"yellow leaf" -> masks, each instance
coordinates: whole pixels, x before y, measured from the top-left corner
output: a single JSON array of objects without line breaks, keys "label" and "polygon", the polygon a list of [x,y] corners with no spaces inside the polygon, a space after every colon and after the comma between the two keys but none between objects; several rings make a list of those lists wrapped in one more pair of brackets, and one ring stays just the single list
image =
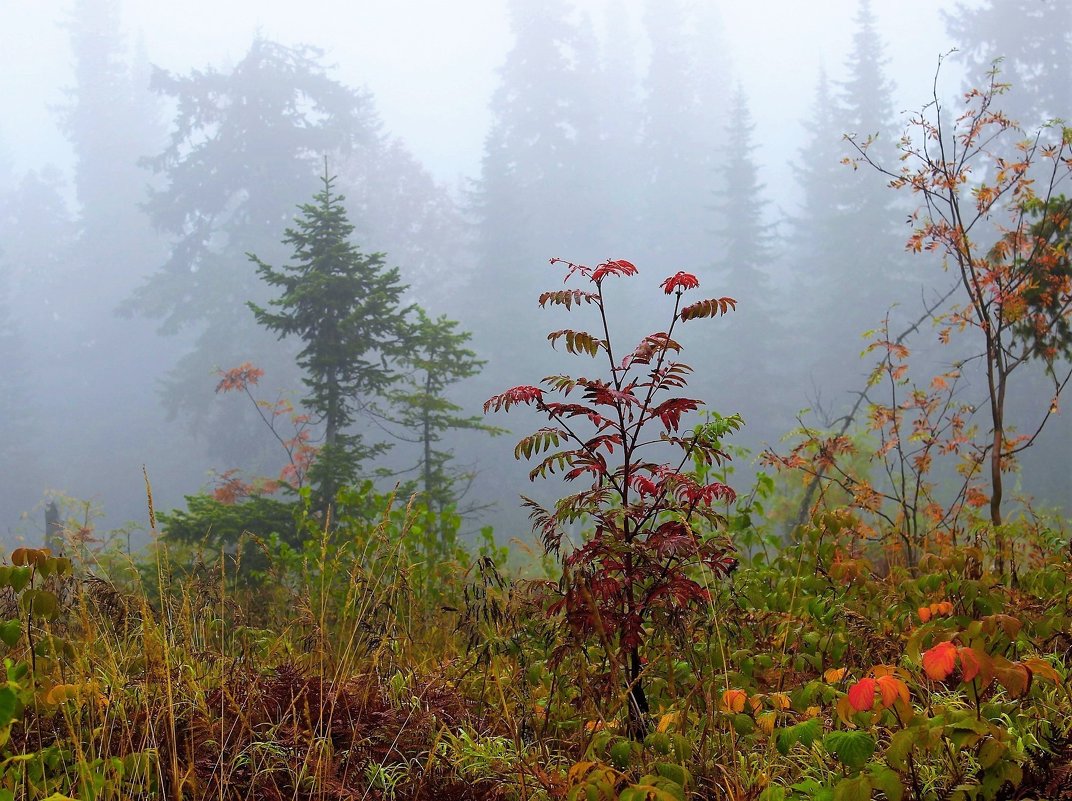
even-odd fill
[{"label": "yellow leaf", "polygon": [[827,683],[833,684],[841,681],[844,677],[847,671],[847,668],[830,668],[825,671],[823,675],[824,679]]},{"label": "yellow leaf", "polygon": [[786,710],[792,705],[789,697],[786,693],[778,692],[770,695],[769,698],[772,706],[778,710]]},{"label": "yellow leaf", "polygon": [[672,712],[661,715],[657,725],[657,732],[661,733],[665,733],[670,727],[679,722],[681,714],[680,712]]},{"label": "yellow leaf", "polygon": [[597,763],[590,761],[582,761],[576,763],[570,767],[567,776],[567,783],[572,786],[580,782]]},{"label": "yellow leaf", "polygon": [[778,713],[774,711],[769,711],[762,714],[758,715],[756,719],[757,727],[769,736],[773,732],[777,718]]}]

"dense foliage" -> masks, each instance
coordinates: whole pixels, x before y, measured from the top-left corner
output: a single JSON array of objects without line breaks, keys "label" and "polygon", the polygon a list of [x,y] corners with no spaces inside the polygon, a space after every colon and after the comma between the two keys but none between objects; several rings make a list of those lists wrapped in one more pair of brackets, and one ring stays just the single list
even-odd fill
[{"label": "dense foliage", "polygon": [[345,518],[334,535],[310,538],[302,548],[271,557],[272,581],[251,594],[234,585],[233,560],[204,553],[201,569],[187,573],[184,552],[159,548],[138,569],[106,552],[74,564],[41,550],[19,549],[0,570],[0,637],[7,675],[0,687],[0,798],[256,798],[793,799],[941,799],[1062,798],[1072,771],[1072,699],[1067,690],[1071,574],[1066,533],[1040,518],[1016,524],[1014,542],[1020,570],[1015,584],[993,571],[987,548],[936,546],[912,569],[889,565],[884,549],[867,547],[851,512],[819,513],[785,543],[754,523],[773,509],[775,485],[766,480],[727,511],[743,561],[728,584],[711,585],[710,613],[692,616],[642,664],[653,728],[640,740],[628,737],[628,713],[605,716],[595,691],[601,681],[580,659],[557,660],[527,583],[502,579],[502,555],[491,551],[427,560],[419,547],[426,519],[368,495],[369,516]]}]

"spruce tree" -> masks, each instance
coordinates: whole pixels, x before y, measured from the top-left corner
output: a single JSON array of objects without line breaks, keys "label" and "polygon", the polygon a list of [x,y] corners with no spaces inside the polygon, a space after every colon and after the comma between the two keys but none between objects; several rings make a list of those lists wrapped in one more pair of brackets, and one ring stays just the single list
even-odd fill
[{"label": "spruce tree", "polygon": [[717,247],[716,226],[711,223],[711,185],[718,178],[714,165],[716,146],[721,136],[727,97],[722,88],[727,84],[728,65],[709,54],[718,51],[716,20],[705,16],[702,29],[695,26],[682,0],[650,1],[646,3],[644,19],[651,45],[651,57],[644,83],[645,109],[641,147],[644,184],[641,189],[644,206],[643,227],[644,244],[635,258],[658,265],[696,269],[709,262]]},{"label": "spruce tree", "polygon": [[[884,185],[865,170],[854,170],[843,162],[855,153],[847,135],[878,153],[891,152],[896,142],[891,84],[885,74],[883,48],[869,0],[860,0],[852,49],[847,62],[848,79],[836,87],[821,74],[810,121],[805,124],[807,140],[795,169],[804,192],[800,211],[793,220],[794,235],[789,254],[790,266],[798,277],[798,325],[806,357],[801,364],[811,373],[807,380],[816,388],[811,400],[820,405],[834,397],[840,407],[844,392],[866,368],[858,364],[858,356],[865,344],[860,335],[878,326],[888,311],[909,293],[902,222],[907,215]],[[827,400],[817,396],[828,392]]]},{"label": "spruce tree", "polygon": [[180,335],[185,350],[161,386],[168,412],[181,417],[207,442],[212,456],[226,464],[246,467],[272,458],[256,415],[236,404],[216,403],[211,377],[217,369],[251,361],[264,370],[278,392],[293,389],[298,384],[292,351],[282,348],[239,309],[245,301],[267,302],[267,289],[249,268],[245,253],[255,252],[269,262],[288,258],[278,236],[292,218],[294,198],[302,197],[319,173],[322,156],[346,152],[367,143],[371,158],[381,129],[369,96],[344,86],[328,75],[315,48],[283,46],[258,37],[238,63],[226,71],[209,68],[182,75],[155,70],[151,87],[176,108],[170,139],[163,151],[148,162],[160,181],[150,194],[147,209],[154,224],[171,238],[171,247],[162,264],[131,297],[126,309],[158,320],[161,334]]},{"label": "spruce tree", "polygon": [[791,233],[785,254],[792,296],[797,301],[789,305],[787,320],[796,333],[789,343],[792,354],[789,363],[797,365],[803,374],[796,376],[798,382],[815,382],[814,372],[821,363],[820,352],[826,341],[822,334],[822,320],[815,310],[819,308],[828,309],[829,284],[827,278],[828,264],[840,254],[838,243],[847,215],[843,208],[845,168],[839,163],[843,157],[841,117],[832,86],[825,70],[821,68],[816,85],[810,117],[804,121],[805,143],[792,167],[802,191],[799,209],[790,217]]},{"label": "spruce tree", "polygon": [[776,252],[775,233],[756,160],[755,128],[743,89],[738,85],[731,100],[718,167],[723,182],[714,195],[715,227],[722,242],[714,261],[718,290],[736,298],[740,303],[737,312],[711,333],[709,349],[729,373],[741,377],[731,385],[714,388],[719,408],[727,414],[733,412],[749,413],[749,421],[761,421],[762,431],[749,427],[751,436],[775,436],[773,413],[775,360],[782,348],[779,342],[781,328],[772,291],[770,273]]},{"label": "spruce tree", "polygon": [[464,415],[464,408],[447,397],[448,390],[457,382],[477,375],[485,364],[467,344],[471,338],[471,333],[458,330],[458,323],[443,316],[433,319],[422,308],[417,308],[410,344],[401,360],[409,372],[406,382],[390,394],[392,417],[404,433],[397,437],[420,445],[420,454],[416,467],[420,474],[420,485],[425,503],[432,509],[442,512],[460,500],[459,484],[471,476],[453,467],[453,452],[443,446],[444,435],[452,431],[472,430],[495,434],[502,430],[485,424],[482,415]]},{"label": "spruce tree", "polygon": [[382,443],[369,443],[351,428],[360,415],[400,379],[397,364],[411,346],[413,336],[401,298],[407,287],[401,283],[397,268],[386,268],[383,254],[364,255],[351,241],[352,228],[343,205],[344,197],[334,192],[334,178],[328,175],[325,164],[322,187],[312,203],[303,204],[294,227],[287,229],[283,242],[293,249],[293,263],[275,269],[252,253],[248,256],[257,266],[257,272],[266,283],[281,290],[281,294],[269,303],[275,312],[249,301],[258,323],[282,337],[298,337],[303,344],[296,360],[304,372],[303,382],[310,392],[303,402],[324,426],[323,446],[310,475],[321,509],[329,509],[339,488],[354,483],[364,461],[386,449]]},{"label": "spruce tree", "polygon": [[7,515],[0,523],[15,524],[15,514],[32,509],[48,486],[82,491],[88,470],[80,463],[71,443],[77,442],[86,418],[71,412],[70,350],[78,340],[79,327],[73,318],[77,310],[67,290],[72,277],[71,254],[76,230],[64,197],[67,191],[60,173],[53,168],[27,172],[12,189],[0,185],[0,370],[6,384],[0,402],[0,464],[6,465],[8,478],[0,488],[0,511]]},{"label": "spruce tree", "polygon": [[979,87],[985,83],[986,74],[999,58],[1000,80],[1011,84],[1012,91],[1001,97],[1000,105],[1008,115],[1028,131],[1052,118],[1069,118],[1072,113],[1072,9],[1066,0],[986,0],[981,3],[960,3],[951,11],[942,14],[948,32],[967,61],[966,88]]},{"label": "spruce tree", "polygon": [[[839,335],[852,340],[865,330],[876,326],[890,306],[903,298],[908,268],[903,246],[909,230],[902,224],[908,209],[898,207],[898,197],[867,171],[839,165],[842,176],[843,197],[840,253],[827,277],[827,291],[832,302],[840,293],[847,293],[837,303],[837,316],[846,322]],[[882,161],[895,156],[899,135],[893,101],[893,86],[886,74],[885,46],[878,32],[871,0],[860,0],[852,49],[847,65],[848,77],[841,86],[843,107],[841,122],[843,133],[860,142],[870,140],[869,151]],[[850,155],[850,143],[841,141],[844,154]]]},{"label": "spruce tree", "polygon": [[496,280],[509,279],[509,296],[503,298],[505,305],[516,308],[544,281],[540,267],[561,248],[573,248],[584,231],[569,190],[588,167],[580,157],[577,134],[587,126],[579,121],[585,114],[583,98],[572,57],[577,53],[578,29],[569,19],[569,10],[562,0],[539,4],[516,0],[508,3],[514,42],[500,71],[501,81],[491,101],[495,116],[485,143],[480,178],[472,197],[477,223],[479,264],[477,279],[482,285],[493,275]]}]

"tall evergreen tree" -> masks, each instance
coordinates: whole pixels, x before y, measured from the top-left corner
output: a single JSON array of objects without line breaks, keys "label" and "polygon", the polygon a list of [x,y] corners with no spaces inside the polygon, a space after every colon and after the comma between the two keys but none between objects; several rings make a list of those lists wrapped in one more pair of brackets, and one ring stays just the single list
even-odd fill
[{"label": "tall evergreen tree", "polygon": [[[8,526],[13,525],[19,512],[29,511],[38,500],[44,487],[35,448],[40,446],[38,428],[40,421],[33,412],[38,407],[30,395],[31,380],[25,339],[11,305],[11,282],[14,270],[4,251],[0,248],[0,374],[3,378],[4,390],[0,395],[0,464],[5,465],[7,478],[0,487],[0,509],[5,510],[0,520],[0,541]],[[0,243],[6,228],[5,197],[0,194]]]},{"label": "tall evergreen tree", "polygon": [[0,189],[0,370],[6,381],[0,402],[0,455],[11,479],[0,485],[0,526],[13,524],[16,516],[38,504],[45,489],[60,486],[75,491],[77,482],[87,480],[78,471],[83,466],[71,447],[86,419],[71,412],[79,404],[69,386],[66,370],[71,358],[68,349],[78,333],[66,289],[75,272],[70,260],[76,229],[64,197],[66,188],[57,169],[49,168],[26,173],[16,185]]},{"label": "tall evergreen tree", "polygon": [[640,162],[640,135],[643,121],[637,55],[639,49],[637,37],[630,25],[630,16],[623,0],[611,0],[606,9],[601,39],[591,53],[599,52],[599,64],[593,66],[589,60],[580,64],[589,81],[589,107],[595,111],[597,134],[586,141],[593,151],[583,156],[584,170],[579,170],[591,187],[593,196],[586,220],[593,234],[584,257],[601,260],[612,254],[636,254],[644,239],[641,222],[645,211],[641,198],[645,176],[638,166]]},{"label": "tall evergreen tree", "polygon": [[196,431],[208,437],[213,454],[232,465],[247,465],[254,443],[263,441],[258,422],[232,404],[214,404],[212,375],[217,368],[253,361],[285,387],[298,383],[293,373],[293,354],[280,348],[239,309],[245,301],[265,302],[267,290],[250,267],[245,253],[256,252],[269,262],[287,258],[277,239],[292,214],[292,198],[303,195],[325,154],[345,153],[364,143],[375,153],[381,130],[369,96],[345,87],[327,75],[315,48],[283,46],[257,37],[246,54],[231,70],[205,69],[181,76],[155,70],[151,86],[177,108],[168,146],[149,163],[162,180],[147,203],[154,224],[172,237],[172,247],[163,264],[133,296],[127,308],[159,320],[161,334],[185,333],[192,346],[172,370],[163,388],[170,412],[188,416]]},{"label": "tall evergreen tree", "polygon": [[[840,253],[827,272],[827,293],[843,325],[831,327],[831,341],[857,340],[863,331],[876,327],[890,306],[904,299],[909,267],[903,246],[909,230],[903,225],[906,209],[897,206],[897,196],[866,170],[853,170],[843,166],[841,184],[843,190],[841,235],[838,242]],[[843,113],[842,119],[843,131],[858,142],[870,140],[869,150],[884,161],[895,154],[899,134],[893,102],[893,86],[886,74],[885,46],[879,34],[870,0],[859,0],[852,50],[848,62],[848,78],[842,85]],[[846,155],[850,154],[849,143],[843,141],[842,148]]]},{"label": "tall evergreen tree", "polygon": [[282,289],[279,297],[269,301],[275,312],[249,302],[258,323],[282,337],[298,337],[303,344],[297,358],[309,394],[303,402],[324,426],[324,444],[310,473],[322,508],[329,508],[339,488],[355,482],[363,462],[382,451],[385,445],[367,443],[362,435],[352,430],[361,412],[400,380],[397,365],[413,344],[413,331],[406,319],[409,310],[402,305],[403,286],[397,268],[385,268],[383,254],[363,255],[351,240],[353,230],[343,205],[344,197],[333,192],[334,179],[324,172],[322,189],[310,204],[303,204],[294,228],[288,228],[283,242],[293,249],[293,263],[277,269],[250,253],[260,277],[270,286]]},{"label": "tall evergreen tree", "polygon": [[661,270],[676,267],[695,269],[708,263],[717,245],[716,225],[712,226],[712,182],[719,178],[714,167],[714,155],[723,130],[727,96],[723,88],[727,85],[728,66],[713,54],[719,52],[718,31],[711,16],[702,17],[703,26],[697,25],[682,0],[647,0],[644,20],[652,51],[644,83],[645,107],[641,148],[645,181],[642,190],[644,204],[643,233],[647,246],[635,257],[660,265]]},{"label": "tall evergreen tree", "polygon": [[[798,331],[805,331],[811,339],[817,332],[806,324],[814,313],[811,307],[827,288],[824,278],[825,265],[833,258],[844,222],[842,209],[845,167],[840,163],[843,156],[843,122],[833,87],[825,69],[821,67],[810,107],[810,117],[803,122],[805,142],[796,161],[791,165],[802,193],[798,208],[790,220],[792,230],[787,257],[791,277],[792,294],[797,298],[809,297],[809,304],[797,304],[790,317]],[[815,346],[813,339],[806,349],[811,351]]]},{"label": "tall evergreen tree", "polygon": [[732,97],[725,127],[724,143],[720,149],[720,162],[718,170],[723,177],[724,185],[717,194],[717,217],[721,225],[719,231],[725,245],[720,249],[717,264],[721,269],[723,286],[741,287],[762,298],[769,299],[770,288],[769,271],[775,252],[774,233],[756,159],[755,127],[745,93],[739,82]]},{"label": "tall evergreen tree", "polygon": [[1001,81],[1012,84],[1013,90],[1000,100],[1007,114],[1028,130],[1054,117],[1068,119],[1072,114],[1072,33],[1072,7],[1064,0],[985,0],[974,4],[958,3],[955,8],[942,14],[948,32],[965,56],[968,66],[967,84],[970,88],[984,85],[986,73],[991,69],[996,59],[1000,59]]},{"label": "tall evergreen tree", "polygon": [[583,224],[574,217],[569,189],[585,169],[578,146],[582,101],[573,64],[578,35],[564,0],[535,4],[521,0],[512,0],[508,5],[514,42],[501,69],[501,78],[491,103],[495,116],[484,147],[480,178],[473,194],[473,209],[477,222],[480,283],[492,278],[508,281],[503,302],[517,307],[542,283],[545,272],[540,269],[549,257],[574,246],[583,233]]},{"label": "tall evergreen tree", "polygon": [[835,90],[823,74],[820,78],[812,120],[806,124],[807,141],[796,169],[804,194],[801,211],[794,219],[794,235],[790,257],[808,301],[797,306],[805,310],[798,323],[808,342],[810,381],[840,407],[843,391],[857,382],[855,377],[865,369],[856,360],[864,345],[861,334],[878,326],[889,309],[908,294],[908,263],[904,254],[904,233],[899,225],[906,215],[886,187],[865,170],[853,170],[842,162],[856,151],[843,139],[847,135],[877,151],[892,152],[896,142],[891,86],[884,69],[883,44],[877,31],[870,0],[859,0],[852,51],[847,61],[848,79]]},{"label": "tall evergreen tree", "polygon": [[[130,54],[120,28],[119,0],[76,0],[68,26],[74,62],[75,84],[67,90],[68,102],[60,108],[60,121],[75,154],[74,188],[80,209],[80,248],[88,250],[99,263],[93,265],[93,282],[119,277],[129,286],[151,269],[154,252],[144,253],[146,241],[153,239],[149,224],[140,207],[146,198],[150,175],[139,160],[157,152],[164,142],[165,133],[159,104],[148,88],[150,74],[143,50]],[[101,274],[108,270],[121,273],[117,276]]]},{"label": "tall evergreen tree", "polygon": [[[480,175],[469,198],[475,225],[476,266],[462,300],[462,318],[474,330],[490,369],[468,383],[464,407],[474,409],[495,390],[504,369],[521,376],[553,369],[544,347],[533,297],[555,279],[547,264],[549,257],[566,256],[577,261],[606,259],[610,227],[604,217],[616,214],[602,202],[611,193],[604,181],[613,169],[610,152],[603,149],[603,123],[609,111],[599,93],[605,86],[588,20],[575,18],[568,0],[534,3],[524,0],[509,0],[508,7],[513,43],[499,71],[499,84],[491,100],[492,124],[485,141]],[[511,472],[506,460],[489,467],[483,463],[479,491],[481,500],[504,497]],[[621,164],[620,175],[635,172],[635,164]]]},{"label": "tall evergreen tree", "polygon": [[[96,423],[64,433],[64,461],[79,466],[81,475],[94,477],[87,494],[108,498],[109,523],[143,517],[144,499],[137,486],[141,464],[150,464],[161,487],[201,480],[204,468],[184,431],[166,425],[155,387],[179,353],[178,343],[153,337],[152,323],[143,319],[122,319],[116,312],[119,305],[146,278],[167,252],[164,239],[154,228],[143,208],[152,176],[141,160],[161,149],[166,133],[159,104],[149,87],[149,67],[143,48],[130,46],[121,28],[121,8],[117,0],[76,0],[66,24],[73,61],[73,81],[58,112],[60,125],[74,153],[73,187],[76,206],[77,240],[67,258],[71,266],[59,299],[72,326],[71,337],[55,341],[55,349],[66,356],[48,392],[59,391]],[[106,450],[113,453],[119,469],[105,473],[94,470],[95,459]],[[113,402],[116,386],[126,386],[124,405]]]},{"label": "tall evergreen tree", "polygon": [[[781,330],[776,311],[778,304],[772,293],[770,273],[776,253],[775,232],[756,160],[755,128],[744,91],[739,83],[731,100],[718,166],[723,186],[715,193],[714,214],[721,241],[714,263],[719,291],[734,297],[739,301],[737,312],[712,331],[708,351],[717,355],[721,370],[738,377],[730,386],[713,387],[711,391],[720,409],[728,413],[735,412],[748,413],[749,434],[755,436],[776,436],[773,399],[779,396],[772,385],[777,371],[773,360],[781,357],[781,348],[776,346]],[[754,419],[759,423],[759,431],[750,424]]]}]

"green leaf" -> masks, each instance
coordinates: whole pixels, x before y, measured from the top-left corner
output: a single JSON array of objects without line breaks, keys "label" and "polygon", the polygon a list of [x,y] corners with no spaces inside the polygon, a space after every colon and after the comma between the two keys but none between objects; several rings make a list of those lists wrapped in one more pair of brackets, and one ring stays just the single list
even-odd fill
[{"label": "green leaf", "polygon": [[813,718],[782,730],[776,735],[776,747],[783,756],[788,754],[794,744],[799,743],[808,749],[821,736],[821,725],[818,719]]},{"label": "green leaf", "polygon": [[859,769],[869,761],[876,748],[876,744],[873,738],[864,732],[854,731],[834,731],[826,735],[823,742],[827,750],[835,755],[842,763],[851,768]]},{"label": "green leaf", "polygon": [[14,647],[18,642],[22,635],[21,620],[13,619],[0,623],[0,641],[2,641],[9,647]]},{"label": "green leaf", "polygon": [[896,770],[906,770],[908,757],[916,743],[920,731],[915,728],[907,728],[899,731],[892,735],[890,744],[885,753],[886,762]]},{"label": "green leaf", "polygon": [[855,777],[843,779],[835,786],[833,797],[834,801],[871,801],[872,784],[869,776],[864,774]]},{"label": "green leaf", "polygon": [[624,770],[628,768],[632,760],[633,750],[631,741],[622,739],[613,744],[608,751],[608,755],[613,766],[620,770]]},{"label": "green leaf", "polygon": [[817,781],[813,779],[808,779],[792,785],[791,788],[798,793],[804,795],[812,801],[833,801],[834,794],[832,790],[823,786]]},{"label": "green leaf", "polygon": [[684,791],[679,785],[660,776],[650,775],[645,775],[636,783],[622,790],[617,801],[685,801],[686,797]]},{"label": "green leaf", "polygon": [[31,571],[29,567],[17,567],[11,568],[8,580],[8,585],[17,593],[21,592],[29,583],[31,576]]},{"label": "green leaf", "polygon": [[655,766],[655,772],[660,776],[678,785],[683,788],[687,788],[691,783],[691,776],[688,770],[684,767],[680,765],[671,763],[657,763]]},{"label": "green leaf", "polygon": [[869,769],[872,785],[883,793],[889,801],[901,801],[904,794],[904,787],[900,777],[896,772],[880,764],[872,764]]},{"label": "green leaf", "polygon": [[737,733],[743,735],[747,735],[753,733],[755,729],[755,724],[753,720],[749,715],[742,713],[732,715],[732,724]]},{"label": "green leaf", "polygon": [[26,612],[49,619],[54,618],[59,612],[59,600],[51,591],[31,589],[23,593],[20,599],[20,607]]},{"label": "green leaf", "polygon": [[984,741],[979,751],[978,756],[979,763],[984,769],[992,767],[1008,750],[1007,745],[997,740],[991,738]]},{"label": "green leaf", "polygon": [[0,728],[21,719],[21,703],[15,690],[8,686],[0,687]]},{"label": "green leaf", "polygon": [[806,748],[810,748],[813,743],[821,737],[822,733],[822,724],[818,718],[813,718],[809,720],[798,724],[794,728],[798,729],[798,742]]}]

